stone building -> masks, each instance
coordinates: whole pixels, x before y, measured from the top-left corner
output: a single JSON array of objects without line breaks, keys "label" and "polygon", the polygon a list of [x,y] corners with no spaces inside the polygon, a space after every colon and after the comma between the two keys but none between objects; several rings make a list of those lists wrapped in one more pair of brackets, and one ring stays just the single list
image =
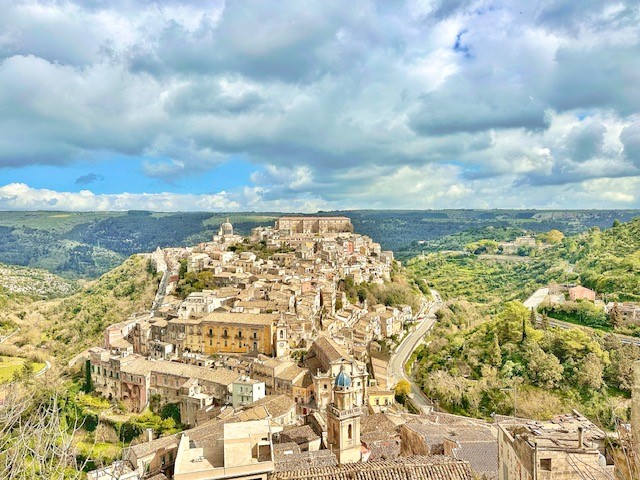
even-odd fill
[{"label": "stone building", "polygon": [[298,217],[281,217],[276,220],[275,227],[275,231],[285,231],[291,234],[301,233],[304,234],[350,232],[354,230],[351,221],[348,217],[318,217],[300,216]]},{"label": "stone building", "polygon": [[322,336],[313,343],[305,358],[305,363],[313,378],[313,384],[314,398],[317,409],[322,411],[334,400],[332,386],[337,375],[344,369],[349,375],[352,381],[352,387],[354,391],[354,401],[356,405],[361,406],[365,404],[368,375],[365,364],[354,359],[339,345],[333,339]]},{"label": "stone building", "polygon": [[607,458],[605,450],[606,434],[575,410],[572,414],[560,415],[549,421],[504,422],[499,424],[498,442],[499,480],[581,480],[585,478],[593,480],[602,480],[615,478],[615,467]]},{"label": "stone building", "polygon": [[222,404],[227,402],[232,383],[239,378],[239,374],[226,369],[214,369],[187,364],[165,361],[151,361],[137,355],[113,355],[107,350],[98,347],[90,349],[90,366],[93,385],[96,392],[109,399],[122,401],[130,411],[140,412],[148,405],[153,395],[159,395],[163,403],[179,403],[182,423],[194,425],[197,411],[213,404]]},{"label": "stone building", "polygon": [[582,286],[578,285],[569,289],[569,300],[574,301],[581,299],[589,300],[594,302],[597,294],[592,290]]},{"label": "stone building", "polygon": [[336,378],[333,386],[334,400],[327,408],[327,439],[340,464],[359,462],[361,458],[360,424],[363,408],[354,403],[354,391],[351,379],[343,366]]}]

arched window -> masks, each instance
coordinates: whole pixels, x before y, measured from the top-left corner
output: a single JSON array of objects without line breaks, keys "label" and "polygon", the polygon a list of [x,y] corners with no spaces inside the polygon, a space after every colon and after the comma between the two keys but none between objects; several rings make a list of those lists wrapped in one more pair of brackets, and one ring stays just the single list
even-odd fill
[{"label": "arched window", "polygon": [[238,334],[238,338],[242,338],[242,333],[239,329]]},{"label": "arched window", "polygon": [[351,439],[353,438],[352,433],[353,435],[352,429],[352,425],[350,425],[352,424],[348,425],[348,439],[352,440]]},{"label": "arched window", "polygon": [[212,336],[213,335],[213,331],[210,327],[209,332],[209,336]]},{"label": "arched window", "polygon": [[284,330],[280,330],[280,339],[283,339],[284,337]]},{"label": "arched window", "polygon": [[257,332],[253,332],[253,338],[256,339],[257,339]]},{"label": "arched window", "polygon": [[225,329],[223,332],[223,337],[225,337],[225,339],[228,335],[228,331]]}]

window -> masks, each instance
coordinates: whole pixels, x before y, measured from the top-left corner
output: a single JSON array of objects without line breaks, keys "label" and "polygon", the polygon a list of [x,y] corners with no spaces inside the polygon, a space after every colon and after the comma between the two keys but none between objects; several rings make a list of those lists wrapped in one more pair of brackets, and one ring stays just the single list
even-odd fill
[{"label": "window", "polygon": [[[212,336],[213,335],[213,331],[211,327],[209,330],[209,336]],[[225,331],[225,337],[226,335],[226,329]]]},{"label": "window", "polygon": [[348,439],[350,439],[350,441],[353,437],[352,426],[351,424],[349,425],[348,426]]},{"label": "window", "polygon": [[227,346],[227,342],[225,339],[224,344],[224,346],[227,347],[228,345]]},{"label": "window", "polygon": [[540,459],[540,470],[547,471],[551,471],[551,460],[550,458],[548,459]]},{"label": "window", "polygon": [[225,329],[223,332],[223,336],[225,339],[228,335],[228,331]]},{"label": "window", "polygon": [[238,333],[238,338],[242,338],[242,331],[239,330]]},{"label": "window", "polygon": [[324,383],[323,387],[326,391],[327,388],[327,385],[325,384]]},{"label": "window", "polygon": [[284,337],[284,330],[280,330],[280,339],[283,339]]},{"label": "window", "polygon": [[257,332],[253,332],[253,339],[257,339]]},{"label": "window", "polygon": [[210,337],[209,342],[210,346],[212,346],[212,340]]}]

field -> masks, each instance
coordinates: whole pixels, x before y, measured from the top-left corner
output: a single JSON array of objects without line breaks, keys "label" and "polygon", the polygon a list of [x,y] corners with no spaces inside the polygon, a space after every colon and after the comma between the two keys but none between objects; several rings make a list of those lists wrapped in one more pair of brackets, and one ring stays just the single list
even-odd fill
[{"label": "field", "polygon": [[[0,356],[0,383],[11,381],[15,372],[20,372],[25,364],[28,360],[20,357],[8,356]],[[36,363],[32,363],[34,374],[46,367],[44,363],[34,362]]]}]

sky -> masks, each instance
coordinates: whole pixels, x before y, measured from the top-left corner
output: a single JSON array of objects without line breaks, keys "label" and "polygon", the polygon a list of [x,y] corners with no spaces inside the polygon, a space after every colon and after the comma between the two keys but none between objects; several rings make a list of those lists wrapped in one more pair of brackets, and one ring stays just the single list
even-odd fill
[{"label": "sky", "polygon": [[18,1],[0,0],[0,210],[33,210],[288,211],[306,212],[340,209],[515,208],[640,208],[640,3],[635,0],[540,0],[286,1],[156,0]]}]

